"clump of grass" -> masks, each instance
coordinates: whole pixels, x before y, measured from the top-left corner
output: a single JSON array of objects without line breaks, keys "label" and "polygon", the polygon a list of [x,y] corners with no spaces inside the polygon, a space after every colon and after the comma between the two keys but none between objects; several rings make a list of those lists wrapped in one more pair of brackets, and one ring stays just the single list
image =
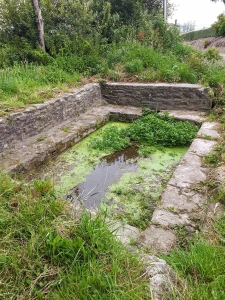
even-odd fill
[{"label": "clump of grass", "polygon": [[[178,248],[172,251],[168,256],[164,256],[164,258],[178,273],[181,276],[187,280],[187,287],[182,293],[181,299],[223,299],[225,296],[225,276],[224,272],[225,256],[224,246],[218,245],[201,238],[189,243],[187,252],[184,249]],[[225,236],[224,218],[224,216],[217,224]]]},{"label": "clump of grass", "polygon": [[1,278],[0,289],[4,299],[109,299],[150,299],[150,295],[144,278],[140,276],[142,268],[135,255],[131,255],[121,244],[117,242],[108,228],[105,217],[100,214],[94,218],[85,212],[80,218],[72,219],[70,214],[71,208],[64,200],[55,198],[54,187],[50,181],[38,180],[29,185],[15,182],[7,175],[0,173],[0,258]]}]

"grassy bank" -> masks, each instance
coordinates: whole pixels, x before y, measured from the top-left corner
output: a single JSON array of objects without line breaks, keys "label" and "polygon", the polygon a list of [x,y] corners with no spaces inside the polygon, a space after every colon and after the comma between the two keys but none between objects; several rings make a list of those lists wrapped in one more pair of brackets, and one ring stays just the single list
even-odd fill
[{"label": "grassy bank", "polygon": [[[141,41],[137,41],[133,43],[125,42],[121,44],[104,46],[99,53],[87,56],[80,56],[72,55],[59,56],[51,60],[49,64],[45,65],[39,65],[22,63],[0,70],[0,105],[1,115],[17,109],[25,107],[34,103],[39,103],[51,98],[59,95],[64,92],[70,92],[72,87],[77,87],[85,82],[102,80],[117,81],[158,82],[175,82],[200,83],[214,89],[225,86],[224,63],[219,58],[218,54],[210,50],[203,54],[179,43],[171,50],[155,49]],[[89,78],[95,75],[95,78]]]},{"label": "grassy bank", "polygon": [[1,240],[0,245],[0,267],[1,271],[0,294],[2,299],[113,299],[150,299],[149,292],[146,281],[141,275],[142,267],[136,256],[129,253],[120,243],[116,242],[114,236],[108,229],[104,216],[98,215],[95,219],[85,212],[80,218],[74,217],[70,205],[63,200],[55,198],[52,184],[47,181],[35,181],[31,186],[15,182],[6,175],[0,174],[0,199],[1,203],[0,212],[0,234]]}]

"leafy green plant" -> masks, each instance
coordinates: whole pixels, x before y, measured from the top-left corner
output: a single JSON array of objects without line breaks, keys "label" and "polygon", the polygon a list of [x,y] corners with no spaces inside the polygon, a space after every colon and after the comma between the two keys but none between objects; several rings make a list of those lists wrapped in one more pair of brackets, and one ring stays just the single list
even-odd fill
[{"label": "leafy green plant", "polygon": [[100,137],[96,138],[91,141],[90,146],[95,149],[103,150],[114,151],[126,148],[133,141],[138,143],[143,144],[139,150],[144,156],[154,152],[154,147],[151,146],[163,147],[167,147],[180,146],[188,145],[195,136],[198,130],[198,127],[187,122],[176,122],[174,118],[170,117],[166,114],[162,116],[156,113],[152,113],[142,117],[134,122],[126,129],[119,130],[117,127],[113,126],[103,131]]},{"label": "leafy green plant", "polygon": [[109,128],[104,130],[99,138],[94,138],[90,143],[90,147],[101,150],[107,150],[112,152],[126,148],[130,143],[130,141],[128,137],[124,136],[124,130],[119,130],[116,126],[112,126]]},{"label": "leafy green plant", "polygon": [[199,127],[193,125],[188,122],[177,122],[171,117],[165,116],[161,116],[155,113],[141,118],[136,121],[127,129],[127,133],[131,140],[150,145],[159,145],[168,147],[182,145],[188,145],[195,136]]}]

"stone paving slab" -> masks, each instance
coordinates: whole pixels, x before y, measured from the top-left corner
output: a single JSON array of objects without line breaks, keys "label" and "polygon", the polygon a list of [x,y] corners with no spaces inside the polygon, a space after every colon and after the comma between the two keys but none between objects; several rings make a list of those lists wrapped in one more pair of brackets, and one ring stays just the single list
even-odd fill
[{"label": "stone paving slab", "polygon": [[201,157],[203,157],[207,155],[213,151],[215,146],[217,145],[217,143],[216,141],[206,140],[201,138],[196,138],[192,143],[190,147],[188,152],[191,153],[193,153]]},{"label": "stone paving slab", "polygon": [[196,184],[201,181],[205,181],[207,177],[207,173],[208,169],[206,168],[199,168],[192,165],[184,164],[180,164],[176,169],[173,175],[168,184],[176,187],[183,188],[189,188],[193,185]]},{"label": "stone paving slab", "polygon": [[[189,149],[176,169],[172,177],[169,181],[161,197],[160,203],[154,212],[149,227],[141,235],[140,241],[141,245],[149,249],[149,250],[156,249],[160,252],[169,252],[176,244],[168,244],[168,236],[172,233],[176,238],[176,233],[172,230],[177,226],[184,226],[189,232],[193,232],[198,226],[198,222],[204,220],[207,216],[208,211],[207,206],[207,196],[197,191],[196,187],[201,181],[205,181],[209,172],[209,168],[203,165],[203,161],[204,157],[212,152],[217,144],[217,141],[213,141],[207,138],[217,138],[220,136],[218,130],[218,123],[213,123],[208,122],[203,123],[198,133],[198,137],[193,141]],[[160,229],[165,230],[164,234],[160,232]],[[157,225],[157,230],[152,226],[153,225]]]},{"label": "stone paving slab", "polygon": [[147,229],[142,232],[140,236],[140,243],[143,247],[148,249],[154,253],[163,252],[161,253],[166,253],[174,247],[175,247],[177,242],[177,238],[175,234],[171,231],[163,228],[152,225],[150,225]]},{"label": "stone paving slab", "polygon": [[218,123],[214,122],[204,122],[201,127],[198,133],[199,138],[200,137],[205,137],[203,136],[208,137],[213,139],[217,139],[221,136],[220,135],[218,131],[218,125],[219,127]]},{"label": "stone paving slab", "polygon": [[[183,121],[189,121],[191,123],[196,124],[200,124],[204,122],[206,118],[206,114],[204,112],[188,111],[170,110],[169,113],[169,115],[174,117],[176,120]],[[166,111],[162,112],[160,113],[162,114]]]},{"label": "stone paving slab", "polygon": [[160,206],[164,209],[170,210],[171,211],[175,213],[188,213],[188,214],[196,212],[200,209],[205,202],[206,199],[202,197],[203,196],[199,193],[194,191],[187,191],[186,194],[184,190],[181,191],[179,188],[172,186],[168,184],[168,186],[163,194],[160,202]]}]

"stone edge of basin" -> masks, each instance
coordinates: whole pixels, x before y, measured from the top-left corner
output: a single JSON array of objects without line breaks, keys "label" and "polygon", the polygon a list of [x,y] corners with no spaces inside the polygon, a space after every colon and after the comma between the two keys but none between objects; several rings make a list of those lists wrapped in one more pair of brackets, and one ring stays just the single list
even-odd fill
[{"label": "stone edge of basin", "polygon": [[209,111],[212,107],[212,101],[209,94],[209,88],[203,87],[199,85],[185,84],[172,84],[160,83],[156,84],[122,83],[106,83],[101,85],[101,91],[103,99],[107,101],[107,103],[111,104],[133,106],[145,106],[153,110],[179,110],[202,111]]},{"label": "stone edge of basin", "polygon": [[63,95],[61,97],[53,99],[41,104],[35,104],[22,112],[12,113],[0,119],[0,153],[10,148],[16,143],[21,142],[30,137],[34,136],[77,116],[84,112],[91,107],[97,107],[102,105],[115,104],[123,106],[146,107],[155,110],[178,110],[207,111],[213,106],[207,89],[198,85],[182,84],[147,84],[129,83],[125,84],[117,83],[109,83],[100,85],[96,83],[86,85],[82,88],[76,89],[72,93]]}]

